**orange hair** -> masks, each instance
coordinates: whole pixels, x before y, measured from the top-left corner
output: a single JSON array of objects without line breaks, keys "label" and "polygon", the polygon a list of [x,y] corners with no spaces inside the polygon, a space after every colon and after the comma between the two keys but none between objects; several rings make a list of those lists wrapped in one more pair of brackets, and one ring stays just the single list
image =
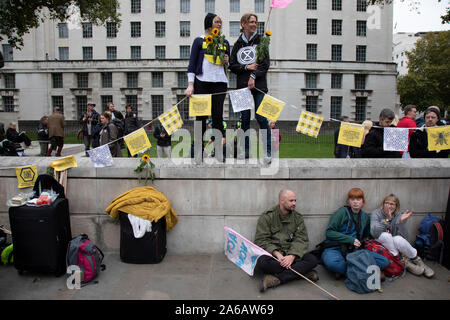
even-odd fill
[{"label": "orange hair", "polygon": [[347,201],[352,198],[361,199],[363,199],[364,204],[365,203],[364,192],[359,188],[353,188],[348,192]]}]

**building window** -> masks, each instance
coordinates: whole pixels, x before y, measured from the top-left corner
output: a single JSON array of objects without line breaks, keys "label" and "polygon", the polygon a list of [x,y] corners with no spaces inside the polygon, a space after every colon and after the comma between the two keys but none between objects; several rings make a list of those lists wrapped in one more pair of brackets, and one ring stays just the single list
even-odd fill
[{"label": "building window", "polygon": [[3,112],[14,112],[14,97],[12,96],[4,96],[2,97],[3,101]]},{"label": "building window", "polygon": [[190,21],[180,21],[180,37],[190,37]]},{"label": "building window", "polygon": [[331,97],[330,114],[330,118],[336,119],[340,119],[340,118],[342,115],[342,102],[343,98],[339,96],[333,96]]},{"label": "building window", "polygon": [[215,0],[205,0],[205,12],[208,13],[214,13],[215,11]]},{"label": "building window", "polygon": [[127,81],[127,88],[138,88],[138,72],[128,72],[126,73]]},{"label": "building window", "polygon": [[108,22],[107,23],[106,28],[107,38],[113,38],[117,37],[117,27],[116,23]]},{"label": "building window", "polygon": [[77,73],[77,88],[88,88],[89,86],[89,73]]},{"label": "building window", "polygon": [[112,88],[112,72],[102,72],[101,74],[102,88]]},{"label": "building window", "polygon": [[2,44],[2,50],[4,61],[13,61],[13,50],[10,44]]},{"label": "building window", "polygon": [[317,113],[318,107],[318,96],[306,96],[306,111],[314,113]]},{"label": "building window", "polygon": [[130,58],[133,59],[141,59],[141,46],[132,46],[130,47],[131,51],[131,55]]},{"label": "building window", "polygon": [[13,73],[5,73],[3,74],[4,78],[4,87],[7,89],[14,89],[16,87],[15,84],[15,74]]},{"label": "building window", "polygon": [[83,38],[92,38],[92,23],[88,22],[89,23],[82,23],[82,34]]},{"label": "building window", "polygon": [[261,35],[264,35],[265,33],[265,22],[258,22],[257,29],[257,33]]},{"label": "building window", "polygon": [[189,13],[190,11],[190,0],[180,0],[180,12],[183,13]]},{"label": "building window", "polygon": [[177,72],[177,80],[178,88],[187,88],[188,84],[188,80],[186,72]]},{"label": "building window", "polygon": [[355,85],[355,89],[358,90],[365,90],[366,88],[366,75],[364,74],[356,74],[354,75]]},{"label": "building window", "polygon": [[59,38],[68,38],[68,28],[67,23],[58,23],[58,30]]},{"label": "building window", "polygon": [[366,113],[367,101],[367,97],[356,97],[355,116],[355,120],[358,121],[362,121],[366,120]]},{"label": "building window", "polygon": [[334,89],[341,89],[342,87],[342,74],[331,74],[331,88]]},{"label": "building window", "polygon": [[82,48],[83,60],[92,60],[93,58],[93,47],[84,47]]},{"label": "building window", "polygon": [[331,60],[334,61],[341,61],[342,59],[342,45],[332,45],[331,52],[332,50]]},{"label": "building window", "polygon": [[367,24],[366,21],[362,20],[358,20],[356,24],[356,35],[359,36],[366,37]]},{"label": "building window", "polygon": [[365,12],[366,10],[366,0],[357,0],[357,11],[361,12]]},{"label": "building window", "polygon": [[165,37],[165,21],[156,21],[155,24],[155,37]]},{"label": "building window", "polygon": [[131,22],[131,37],[141,37],[141,22]]},{"label": "building window", "polygon": [[307,34],[317,34],[317,19],[307,19],[307,27],[306,25]]},{"label": "building window", "polygon": [[63,88],[63,74],[61,73],[52,73],[52,88]]},{"label": "building window", "polygon": [[52,96],[52,111],[55,107],[59,107],[62,114],[63,112],[64,114],[64,96]]},{"label": "building window", "polygon": [[184,46],[180,46],[180,59],[189,59],[190,57],[190,46],[188,45],[182,45]]},{"label": "building window", "polygon": [[156,119],[157,118],[163,113],[164,113],[164,96],[162,95],[153,95],[151,96],[152,104],[152,119]]},{"label": "building window", "polygon": [[366,46],[364,45],[357,45],[356,48],[356,61],[361,62],[365,62],[366,60]]},{"label": "building window", "polygon": [[232,21],[229,22],[230,30],[230,37],[238,37],[240,34],[240,22]]},{"label": "building window", "polygon": [[264,13],[264,0],[255,0],[255,13]]},{"label": "building window", "polygon": [[239,13],[240,11],[240,0],[230,0],[230,13]]},{"label": "building window", "polygon": [[[189,103],[188,99],[184,99],[187,97],[184,95],[177,95],[177,101],[178,105],[177,106],[181,117],[183,121],[189,120]],[[184,100],[183,102],[179,103],[182,100]]]},{"label": "building window", "polygon": [[141,0],[131,0],[131,13],[140,13],[141,11]]},{"label": "building window", "polygon": [[101,108],[102,112],[109,111],[108,106],[107,106],[109,102],[113,103],[113,96],[111,95],[102,95],[101,98]]},{"label": "building window", "polygon": [[332,35],[342,35],[342,20],[332,20]]},{"label": "building window", "polygon": [[317,60],[317,44],[307,44],[306,53],[306,59],[309,60]]},{"label": "building window", "polygon": [[317,10],[317,0],[307,0],[307,10]]},{"label": "building window", "polygon": [[109,46],[105,48],[107,49],[106,50],[107,60],[116,60],[117,58],[117,47],[115,46]]},{"label": "building window", "polygon": [[155,58],[158,59],[165,59],[166,53],[165,46],[155,46]]},{"label": "building window", "polygon": [[162,88],[163,86],[163,72],[152,72],[152,87],[157,88]]},{"label": "building window", "polygon": [[82,115],[84,113],[87,111],[87,96],[76,96],[77,115],[78,120]]},{"label": "building window", "polygon": [[317,74],[315,73],[307,73],[305,74],[306,78],[305,82],[306,84],[306,88],[309,89],[316,89],[317,87]]},{"label": "building window", "polygon": [[59,60],[69,60],[69,47],[60,47],[58,48],[59,56]]},{"label": "building window", "polygon": [[125,96],[126,100],[126,105],[131,105],[132,109],[133,112],[137,113],[138,109],[138,100],[137,95],[127,95]]},{"label": "building window", "polygon": [[165,0],[156,0],[155,3],[155,12],[158,13],[165,13]]},{"label": "building window", "polygon": [[339,11],[343,10],[342,9],[342,0],[332,0],[332,10]]}]

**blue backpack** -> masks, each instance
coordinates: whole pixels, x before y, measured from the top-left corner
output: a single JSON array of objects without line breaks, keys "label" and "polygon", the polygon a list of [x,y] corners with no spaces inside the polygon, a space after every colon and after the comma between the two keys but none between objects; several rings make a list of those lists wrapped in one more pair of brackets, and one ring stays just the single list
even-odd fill
[{"label": "blue backpack", "polygon": [[369,293],[375,291],[376,289],[369,288],[368,283],[371,279],[368,278],[373,274],[369,272],[368,267],[376,265],[376,261],[375,260],[368,251],[363,249],[364,250],[357,250],[351,253],[347,254],[346,258],[347,262],[347,271],[345,283],[346,287],[351,290],[361,294],[364,293]]},{"label": "blue backpack", "polygon": [[444,236],[443,227],[443,223],[442,219],[436,217],[428,213],[423,219],[420,224],[418,229],[419,233],[416,237],[413,245],[416,249],[420,257],[425,259],[437,261],[442,264],[443,253],[443,249],[444,245],[443,242]]}]

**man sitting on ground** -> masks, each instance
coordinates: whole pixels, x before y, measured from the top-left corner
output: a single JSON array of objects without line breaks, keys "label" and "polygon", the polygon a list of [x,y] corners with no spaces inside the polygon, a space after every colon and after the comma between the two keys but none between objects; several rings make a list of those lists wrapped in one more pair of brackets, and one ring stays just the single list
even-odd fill
[{"label": "man sitting on ground", "polygon": [[265,274],[260,286],[260,291],[263,292],[269,288],[297,279],[302,278],[289,268],[292,268],[312,281],[318,281],[318,276],[314,268],[318,262],[315,256],[307,252],[309,240],[305,224],[302,215],[295,210],[296,202],[296,196],[294,192],[290,190],[281,190],[279,194],[279,204],[273,208],[264,212],[258,220],[255,238],[255,244],[272,254],[278,261],[271,257],[267,256],[262,256],[258,258],[256,267],[262,270]]}]

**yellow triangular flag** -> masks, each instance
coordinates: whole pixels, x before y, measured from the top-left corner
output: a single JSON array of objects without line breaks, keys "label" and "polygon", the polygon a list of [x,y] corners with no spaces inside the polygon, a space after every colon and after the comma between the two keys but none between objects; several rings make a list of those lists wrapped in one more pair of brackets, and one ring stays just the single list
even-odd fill
[{"label": "yellow triangular flag", "polygon": [[71,156],[66,157],[53,161],[50,165],[50,167],[54,168],[55,171],[63,171],[73,167],[77,167],[77,163],[75,158],[72,154]]},{"label": "yellow triangular flag", "polygon": [[441,126],[443,127],[426,128],[427,132],[428,142],[428,150],[430,151],[445,150],[450,149],[450,126]]},{"label": "yellow triangular flag", "polygon": [[275,122],[277,121],[279,116],[285,105],[285,102],[282,101],[270,96],[270,95],[265,94],[265,95],[256,113],[266,118]]},{"label": "yellow triangular flag", "polygon": [[341,122],[338,139],[337,143],[339,144],[357,147],[361,147],[361,143],[363,138],[364,131],[364,127],[361,125],[349,123]]},{"label": "yellow triangular flag", "polygon": [[159,120],[162,125],[165,129],[167,131],[168,135],[171,135],[180,128],[182,127],[183,123],[182,119],[176,106],[174,106],[165,113],[159,116]]},{"label": "yellow triangular flag", "polygon": [[190,117],[199,116],[207,116],[211,115],[211,107],[212,95],[193,95],[190,97],[189,104],[189,115]]},{"label": "yellow triangular flag", "polygon": [[148,149],[151,148],[151,144],[149,139],[144,128],[141,128],[131,133],[124,137],[124,140],[130,152],[131,156],[133,156],[136,154],[143,152]]},{"label": "yellow triangular flag", "polygon": [[296,131],[304,134],[307,135],[317,138],[323,121],[323,116],[318,115],[310,112],[304,111],[302,111],[296,129]]},{"label": "yellow triangular flag", "polygon": [[24,188],[33,187],[37,178],[38,174],[37,173],[37,166],[35,165],[31,165],[33,166],[29,166],[19,167],[15,169],[18,182],[18,188]]}]

